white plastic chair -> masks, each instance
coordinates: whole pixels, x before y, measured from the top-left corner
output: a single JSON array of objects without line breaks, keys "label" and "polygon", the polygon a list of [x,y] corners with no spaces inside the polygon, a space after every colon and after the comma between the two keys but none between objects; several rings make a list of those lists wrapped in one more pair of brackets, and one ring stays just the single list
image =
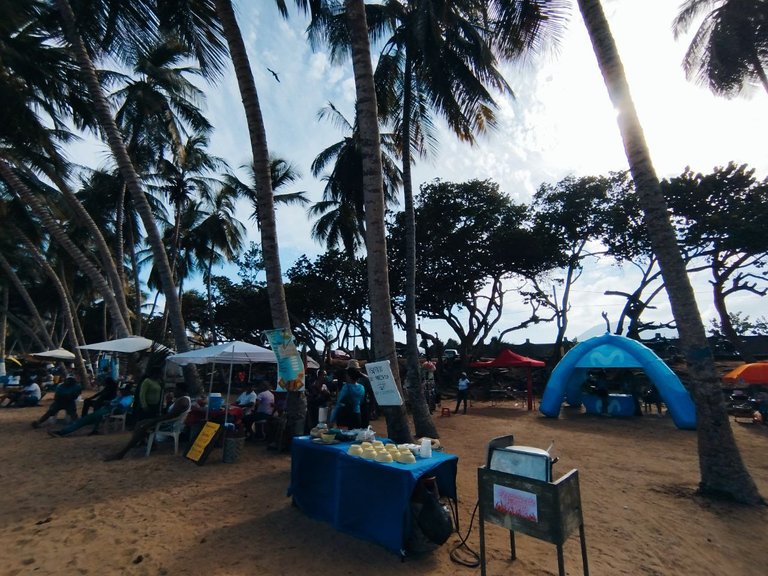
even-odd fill
[{"label": "white plastic chair", "polygon": [[186,418],[190,410],[188,408],[184,413],[173,419],[159,422],[150,433],[147,440],[147,447],[145,456],[149,456],[155,439],[160,440],[169,437],[173,437],[174,441],[174,454],[178,455],[179,437],[184,427]]}]

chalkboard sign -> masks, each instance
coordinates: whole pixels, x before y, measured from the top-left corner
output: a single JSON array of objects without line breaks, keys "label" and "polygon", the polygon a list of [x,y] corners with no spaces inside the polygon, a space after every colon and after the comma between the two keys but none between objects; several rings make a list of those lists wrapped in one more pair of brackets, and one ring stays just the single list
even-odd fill
[{"label": "chalkboard sign", "polygon": [[382,361],[378,362],[369,362],[364,366],[371,385],[377,404],[381,406],[401,406],[403,401],[392,373],[389,361]]},{"label": "chalkboard sign", "polygon": [[220,424],[207,421],[188,450],[185,456],[199,465],[203,465],[214,446],[215,440],[219,435],[222,428]]}]

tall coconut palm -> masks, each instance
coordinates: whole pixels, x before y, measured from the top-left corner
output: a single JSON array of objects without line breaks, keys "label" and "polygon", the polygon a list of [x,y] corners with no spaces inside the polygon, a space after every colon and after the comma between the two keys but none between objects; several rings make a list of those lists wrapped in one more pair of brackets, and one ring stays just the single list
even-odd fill
[{"label": "tall coconut palm", "polygon": [[[306,197],[306,191],[284,192],[277,191],[299,180],[301,176],[294,165],[282,158],[270,157],[270,177],[273,193],[274,205],[306,205],[309,201]],[[248,180],[244,181],[239,179],[235,174],[225,174],[222,178],[230,194],[234,197],[247,199],[252,204],[253,210],[249,218],[259,226],[260,219],[259,212],[258,187],[253,163],[239,167],[247,172]]]},{"label": "tall coconut palm", "polygon": [[[318,114],[319,120],[327,120],[347,134],[342,140],[329,146],[317,155],[311,166],[313,176],[320,177],[328,165],[332,163],[331,173],[321,177],[325,182],[322,200],[310,207],[309,216],[318,217],[312,229],[312,237],[325,242],[330,250],[342,244],[348,256],[354,257],[357,251],[365,242],[365,221],[362,153],[357,123],[351,124],[333,104],[326,106]],[[396,147],[392,134],[382,134],[381,143],[385,208],[397,203],[396,193],[402,181],[402,176],[395,159]]]},{"label": "tall coconut palm", "polygon": [[[399,389],[402,390],[399,377],[393,327],[386,247],[385,214],[382,166],[376,95],[364,0],[345,0],[356,92],[356,116],[360,131],[360,141],[363,158],[363,179],[365,203],[366,233],[366,243],[368,262],[368,284],[371,313],[371,333],[374,357],[390,362]],[[398,442],[405,442],[411,439],[411,432],[409,428],[404,406],[384,408],[389,437]]]},{"label": "tall coconut palm", "polygon": [[707,87],[716,94],[728,97],[738,95],[750,84],[757,82],[768,92],[768,78],[765,73],[768,62],[768,3],[761,0],[686,0],[681,6],[678,14],[673,23],[673,28],[676,38],[687,31],[696,19],[704,15],[702,22],[693,37],[684,57],[683,66],[687,77]]},{"label": "tall coconut palm", "polygon": [[72,139],[65,125],[68,118],[77,127],[92,125],[93,121],[86,92],[67,49],[56,45],[54,36],[35,18],[43,3],[31,1],[13,5],[19,12],[10,15],[6,5],[0,23],[0,92],[3,105],[0,115],[0,154],[11,166],[28,167],[43,173],[57,186],[67,202],[74,218],[89,230],[91,241],[98,251],[99,266],[109,280],[114,297],[106,299],[117,304],[118,310],[113,311],[113,316],[122,315],[122,323],[127,322],[128,314],[123,288],[114,260],[107,244],[87,212],[77,201],[67,182],[70,167],[63,158],[59,146]]},{"label": "tall coconut palm", "polygon": [[699,487],[702,494],[724,496],[736,501],[752,504],[763,502],[755,484],[743,463],[732,432],[712,354],[706,339],[706,334],[669,216],[667,207],[632,99],[622,64],[608,23],[599,0],[578,0],[578,5],[589,35],[597,61],[613,105],[618,112],[617,119],[631,173],[643,212],[648,234],[662,274],[689,368],[697,414],[697,430],[701,479]]},{"label": "tall coconut palm", "polygon": [[[458,138],[473,144],[475,137],[495,125],[493,90],[503,95],[512,95],[512,90],[498,69],[494,46],[495,38],[491,33],[496,22],[488,23],[488,11],[493,12],[494,2],[410,0],[406,2],[385,2],[379,16],[394,21],[395,30],[385,44],[377,69],[378,93],[388,96],[379,106],[383,116],[396,122],[402,152],[406,250],[405,310],[408,369],[407,384],[412,403],[417,435],[434,435],[435,428],[427,409],[419,377],[418,344],[416,317],[416,262],[415,219],[411,173],[412,157],[424,155],[431,141],[432,113],[444,118]],[[517,50],[496,50],[507,58],[520,56],[535,45],[541,38],[554,36],[546,24],[558,20],[545,18],[540,10],[520,10],[516,30],[519,35],[513,42]]]},{"label": "tall coconut palm", "polygon": [[[177,2],[169,2],[156,6],[148,0],[139,0],[129,3],[107,3],[94,0],[96,9],[81,11],[79,23],[68,0],[56,0],[63,34],[72,49],[93,103],[95,114],[142,221],[159,270],[164,290],[176,349],[183,352],[189,349],[179,298],[176,293],[170,264],[157,226],[140,181],[113,117],[99,81],[85,38],[92,42],[91,48],[111,48],[119,54],[120,44],[132,41],[150,44],[158,36],[151,26],[159,21],[172,29],[177,36],[195,45],[196,52],[214,62],[224,52],[218,41],[220,37],[207,2],[183,3],[183,11]],[[197,27],[190,30],[190,24]],[[205,37],[208,42],[200,42]]]},{"label": "tall coconut palm", "polygon": [[212,291],[212,269],[214,264],[233,261],[242,250],[245,236],[245,226],[235,217],[237,196],[228,186],[222,186],[209,198],[204,199],[203,209],[205,216],[193,232],[206,247],[206,251],[199,257],[203,259],[204,267],[204,278],[207,290],[207,302],[209,328],[213,344],[217,343]]}]

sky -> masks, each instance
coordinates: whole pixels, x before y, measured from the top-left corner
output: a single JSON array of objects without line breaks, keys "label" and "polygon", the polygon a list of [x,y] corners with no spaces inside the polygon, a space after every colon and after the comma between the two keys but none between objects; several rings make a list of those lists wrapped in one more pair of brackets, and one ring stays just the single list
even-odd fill
[{"label": "sky", "polygon": [[[492,134],[480,137],[474,148],[459,142],[441,125],[438,155],[414,168],[414,187],[437,178],[451,182],[491,178],[516,202],[528,202],[540,183],[556,183],[567,175],[596,175],[628,168],[613,111],[575,1],[569,23],[559,46],[524,64],[501,67],[517,98],[499,100],[499,128]],[[733,160],[756,168],[759,179],[768,176],[768,160],[764,137],[768,130],[766,94],[758,91],[747,98],[725,100],[686,80],[680,63],[690,35],[675,41],[670,27],[679,3],[668,0],[603,0],[603,6],[613,32],[659,178],[678,176],[687,166],[706,173]],[[318,121],[317,112],[331,101],[351,121],[354,115],[354,85],[351,63],[332,64],[324,51],[313,52],[305,39],[306,19],[294,10],[287,21],[280,18],[271,0],[238,3],[239,20],[249,53],[265,121],[270,152],[293,163],[305,177],[289,191],[305,190],[313,203],[321,198],[322,182],[311,177],[309,166],[317,153],[344,136],[333,125]],[[591,264],[574,287],[567,336],[571,341],[604,331],[603,310],[614,323],[624,301],[603,296],[604,290],[634,287],[632,267],[620,269],[606,261]],[[248,161],[250,148],[244,116],[234,75],[230,72],[217,85],[207,88],[206,114],[215,127],[210,150],[236,167]],[[277,210],[279,245],[284,272],[304,253],[311,258],[325,250],[310,237],[311,225],[304,208],[283,206]],[[550,342],[555,338],[555,324],[545,324],[506,336],[508,342]],[[715,316],[706,277],[692,277],[704,323]],[[731,298],[728,306],[754,318],[765,315],[756,296]],[[527,309],[511,305],[497,328],[501,330],[528,317]],[[671,318],[664,298],[644,320]],[[440,323],[424,321],[422,327],[446,339],[453,334]],[[245,204],[240,219],[248,225],[249,239],[259,241]],[[279,83],[267,69],[277,72]]]}]

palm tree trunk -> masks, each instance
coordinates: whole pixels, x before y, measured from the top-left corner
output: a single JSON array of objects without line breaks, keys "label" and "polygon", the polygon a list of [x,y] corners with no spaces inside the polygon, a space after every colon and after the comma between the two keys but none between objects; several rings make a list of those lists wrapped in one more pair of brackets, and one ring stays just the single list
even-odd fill
[{"label": "palm tree trunk", "polygon": [[[261,247],[266,277],[271,316],[273,328],[290,332],[290,323],[284,288],[279,254],[269,155],[265,128],[259,100],[244,41],[230,0],[215,0],[216,11],[220,19],[229,48],[244,108],[249,134],[253,159],[253,169],[257,187],[258,219],[261,237]],[[290,391],[286,397],[286,410],[287,428],[291,434],[301,434],[306,408],[306,399],[302,393]]]},{"label": "palm tree trunk", "polygon": [[8,164],[4,161],[0,161],[0,173],[14,192],[18,194],[31,208],[34,214],[40,218],[43,225],[55,239],[70,256],[78,267],[88,278],[107,304],[116,331],[120,337],[128,336],[129,332],[114,293],[95,265],[79,250],[59,224],[53,218],[48,210],[32,191],[22,183]]},{"label": "palm tree trunk", "polygon": [[135,295],[134,322],[134,335],[141,335],[142,331],[142,295],[139,268],[136,256],[136,243],[133,232],[133,226],[131,223],[128,227],[129,254],[131,262],[133,283]]},{"label": "palm tree trunk", "polygon": [[265,129],[258,96],[243,38],[233,10],[231,0],[215,0],[216,10],[221,21],[232,59],[247,121],[253,159],[253,168],[257,186],[258,219],[261,236],[261,247],[267,281],[267,285],[273,328],[289,328],[290,324],[283,284],[278,245],[269,156]]},{"label": "palm tree trunk", "polygon": [[412,62],[409,53],[406,52],[404,72],[404,84],[402,133],[401,137],[402,145],[403,182],[406,250],[405,251],[405,312],[406,350],[407,367],[405,387],[409,397],[415,434],[418,437],[438,438],[439,434],[430,414],[424,391],[424,386],[420,376],[416,305],[416,226],[411,164],[411,111],[413,96]]},{"label": "palm tree trunk", "polygon": [[56,0],[61,17],[63,32],[71,45],[87,86],[100,126],[104,133],[121,174],[131,195],[134,205],[142,220],[149,244],[152,250],[157,271],[166,296],[166,307],[169,312],[176,350],[181,353],[189,350],[185,327],[168,260],[166,251],[149,203],[143,191],[137,174],[132,164],[121,135],[114,121],[108,104],[99,83],[93,63],[77,30],[74,14],[68,0]]},{"label": "palm tree trunk", "polygon": [[47,170],[46,174],[62,193],[68,204],[74,211],[79,225],[84,225],[89,234],[89,239],[94,242],[100,257],[101,267],[109,281],[116,300],[123,316],[125,324],[129,326],[130,316],[125,296],[125,290],[121,272],[122,266],[122,260],[119,256],[120,252],[115,253],[119,255],[115,260],[101,232],[91,216],[64,180],[53,170]]},{"label": "palm tree trunk", "polygon": [[45,324],[29,293],[21,280],[5,257],[0,252],[0,267],[17,291],[24,302],[36,326],[38,332],[44,341],[49,350],[56,348],[47,330]]},{"label": "palm tree trunk", "polygon": [[[388,360],[398,387],[402,393],[393,331],[384,220],[384,201],[382,168],[376,98],[364,0],[345,0],[347,19],[350,34],[357,103],[357,115],[360,131],[360,138],[363,161],[363,179],[365,212],[368,282],[371,317],[371,333],[374,358],[378,360]],[[386,416],[388,436],[398,443],[408,442],[412,440],[404,406],[381,408]]]},{"label": "palm tree trunk", "polygon": [[[115,260],[117,267],[117,272],[118,278],[124,291],[126,284],[125,280],[124,253],[124,232],[126,185],[123,182],[121,189],[115,217],[116,221],[115,226]],[[130,324],[130,315],[126,319],[126,323]]]},{"label": "palm tree trunk", "polygon": [[83,387],[88,387],[91,382],[78,346],[78,341],[72,313],[73,306],[71,300],[60,279],[56,273],[36,247],[30,240],[17,229],[16,233],[24,243],[30,253],[49,278],[60,299],[61,309],[63,318],[71,348],[75,356],[75,364],[80,375],[81,381]]},{"label": "palm tree trunk", "polygon": [[628,161],[654,252],[657,257],[689,368],[697,414],[697,427],[699,462],[701,478],[699,487],[701,494],[725,496],[736,501],[752,504],[764,502],[743,462],[734,438],[705,331],[681,253],[668,215],[668,211],[632,99],[622,64],[600,0],[578,0],[578,4],[611,100],[618,113],[618,123]]},{"label": "palm tree trunk", "polygon": [[25,333],[29,335],[32,340],[42,349],[46,349],[46,344],[41,340],[36,331],[32,330],[28,325],[28,323],[18,318],[12,313],[8,312],[7,317],[9,321],[17,327],[20,331]]},{"label": "palm tree trunk", "polygon": [[0,305],[0,376],[4,376],[6,373],[5,367],[6,347],[5,345],[7,332],[7,319],[9,304],[9,291],[7,283],[0,285],[0,289],[2,292],[2,305]]},{"label": "palm tree trunk", "polygon": [[214,248],[212,243],[207,269],[206,285],[207,289],[207,303],[208,321],[212,344],[217,344],[217,339],[215,331],[215,324],[212,297],[212,276],[213,254]]}]

